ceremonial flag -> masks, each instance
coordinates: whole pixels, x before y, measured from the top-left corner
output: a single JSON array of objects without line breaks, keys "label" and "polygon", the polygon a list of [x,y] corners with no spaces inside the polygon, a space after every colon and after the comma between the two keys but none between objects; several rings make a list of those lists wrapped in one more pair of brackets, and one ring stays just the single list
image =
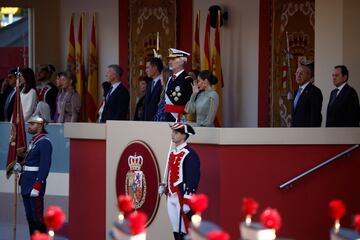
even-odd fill
[{"label": "ceremonial flag", "polygon": [[75,74],[76,69],[75,54],[75,45],[74,26],[74,18],[72,14],[71,18],[69,34],[68,53],[67,59],[67,63],[66,70],[69,71],[70,71]]},{"label": "ceremonial flag", "polygon": [[98,96],[97,97],[98,91],[98,58],[97,54],[96,33],[96,26],[95,15],[94,13],[92,20],[91,37],[90,41],[89,60],[89,70],[87,86],[86,103],[88,118],[90,121],[95,122],[96,120],[96,111],[97,109],[96,104]]},{"label": "ceremonial flag", "polygon": [[[10,140],[9,144],[7,160],[6,169],[6,175],[8,179],[11,176],[13,168],[16,162],[22,163],[23,162],[27,147],[26,138],[25,126],[20,95],[19,81],[19,77],[17,77],[17,80],[15,97],[14,108],[11,121]],[[19,69],[16,74],[19,75]]]},{"label": "ceremonial flag", "polygon": [[205,29],[204,46],[204,53],[203,57],[202,70],[211,70],[210,67],[211,67],[210,60],[210,13],[208,10],[208,12]]},{"label": "ceremonial flag", "polygon": [[200,71],[200,52],[199,27],[200,11],[197,12],[195,27],[194,41],[193,45],[192,60],[192,69]]},{"label": "ceremonial flag", "polygon": [[218,78],[218,82],[215,86],[217,92],[219,96],[219,106],[217,114],[215,121],[215,126],[221,127],[222,125],[222,89],[224,85],[223,80],[220,49],[220,20],[221,14],[219,10],[218,12],[218,20],[216,26],[214,40],[214,45],[212,53],[212,71],[214,75]]},{"label": "ceremonial flag", "polygon": [[83,29],[84,21],[84,14],[81,14],[79,22],[78,36],[76,48],[76,77],[77,81],[76,85],[76,89],[80,96],[83,96],[84,92],[84,84],[85,77],[84,68],[83,49],[83,39],[84,27]]}]

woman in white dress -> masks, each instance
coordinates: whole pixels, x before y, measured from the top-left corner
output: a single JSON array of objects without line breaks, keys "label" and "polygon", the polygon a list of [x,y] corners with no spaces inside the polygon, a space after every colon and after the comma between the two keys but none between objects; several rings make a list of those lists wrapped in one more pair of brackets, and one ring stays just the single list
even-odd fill
[{"label": "woman in white dress", "polygon": [[27,122],[35,111],[37,103],[36,84],[34,72],[31,68],[25,68],[20,71],[21,72],[20,79],[20,83],[23,87],[21,92],[20,95],[22,105],[22,109],[24,117],[24,121]]}]

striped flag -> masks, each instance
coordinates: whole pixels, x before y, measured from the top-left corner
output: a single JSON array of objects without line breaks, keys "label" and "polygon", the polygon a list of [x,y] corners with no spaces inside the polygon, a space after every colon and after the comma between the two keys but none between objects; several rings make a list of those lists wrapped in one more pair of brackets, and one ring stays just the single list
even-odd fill
[{"label": "striped flag", "polygon": [[70,71],[75,74],[76,69],[75,54],[75,45],[74,26],[74,17],[73,15],[71,16],[70,29],[69,35],[68,52],[66,69],[68,71]]},{"label": "striped flag", "polygon": [[200,49],[199,30],[200,12],[199,10],[197,13],[195,26],[195,30],[193,46],[192,57],[192,69],[200,71]]},{"label": "striped flag", "polygon": [[94,14],[92,19],[91,36],[90,42],[89,59],[89,70],[87,86],[86,103],[88,118],[89,121],[94,122],[96,121],[96,116],[98,93],[98,58],[97,54],[96,33],[96,27],[95,14]]},{"label": "striped flag", "polygon": [[210,60],[210,13],[208,10],[208,12],[205,29],[204,46],[204,53],[202,66],[202,70],[211,70],[210,67],[211,67]]},{"label": "striped flag", "polygon": [[81,98],[81,104],[82,104],[80,112],[80,118],[79,116],[80,121],[84,121],[84,119],[87,119],[86,107],[85,96],[85,79],[84,56],[83,57],[84,47],[84,14],[82,13],[80,17],[79,23],[78,36],[76,48],[76,78],[77,80],[76,85],[76,89]]},{"label": "striped flag", "polygon": [[76,79],[77,77],[76,89],[80,96],[83,96],[84,92],[84,82],[85,78],[84,67],[83,48],[84,48],[83,44],[84,22],[84,14],[81,14],[79,22],[78,36],[76,48]]},{"label": "striped flag", "polygon": [[[21,163],[23,162],[27,147],[24,117],[22,110],[21,98],[20,97],[19,78],[17,78],[16,90],[15,97],[14,108],[12,117],[10,135],[10,140],[9,144],[7,160],[6,169],[6,175],[9,180],[10,175],[11,176],[13,168],[16,162]],[[19,69],[16,74],[19,75]]]},{"label": "striped flag", "polygon": [[218,81],[215,87],[217,92],[219,96],[219,106],[217,114],[215,121],[215,126],[220,127],[222,126],[222,89],[224,85],[222,71],[221,59],[220,46],[220,20],[221,14],[219,10],[218,13],[218,17],[215,31],[214,42],[214,46],[212,50],[212,71],[214,75],[218,78]]}]

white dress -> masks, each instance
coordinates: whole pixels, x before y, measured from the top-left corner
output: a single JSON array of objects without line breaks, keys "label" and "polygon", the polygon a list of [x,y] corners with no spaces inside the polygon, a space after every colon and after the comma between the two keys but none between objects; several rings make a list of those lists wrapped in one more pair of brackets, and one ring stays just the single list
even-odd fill
[{"label": "white dress", "polygon": [[37,102],[37,97],[36,90],[34,89],[29,89],[31,90],[27,93],[23,93],[25,92],[21,91],[20,95],[23,113],[24,117],[24,121],[27,122],[30,118],[34,112],[36,108]]}]

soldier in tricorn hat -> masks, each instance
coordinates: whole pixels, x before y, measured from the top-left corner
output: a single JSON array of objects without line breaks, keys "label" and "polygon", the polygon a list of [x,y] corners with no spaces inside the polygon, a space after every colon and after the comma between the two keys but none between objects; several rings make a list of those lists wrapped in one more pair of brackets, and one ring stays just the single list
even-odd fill
[{"label": "soldier in tricorn hat", "polygon": [[161,184],[159,188],[159,194],[167,193],[167,208],[175,239],[183,239],[188,232],[189,222],[193,213],[191,211],[189,205],[191,195],[196,193],[200,178],[200,161],[198,156],[192,148],[188,146],[187,141],[188,137],[195,134],[194,130],[190,125],[183,123],[175,123],[170,126],[172,130],[172,141],[175,145],[175,148],[170,152],[165,173],[166,174],[164,180],[166,181]]}]

